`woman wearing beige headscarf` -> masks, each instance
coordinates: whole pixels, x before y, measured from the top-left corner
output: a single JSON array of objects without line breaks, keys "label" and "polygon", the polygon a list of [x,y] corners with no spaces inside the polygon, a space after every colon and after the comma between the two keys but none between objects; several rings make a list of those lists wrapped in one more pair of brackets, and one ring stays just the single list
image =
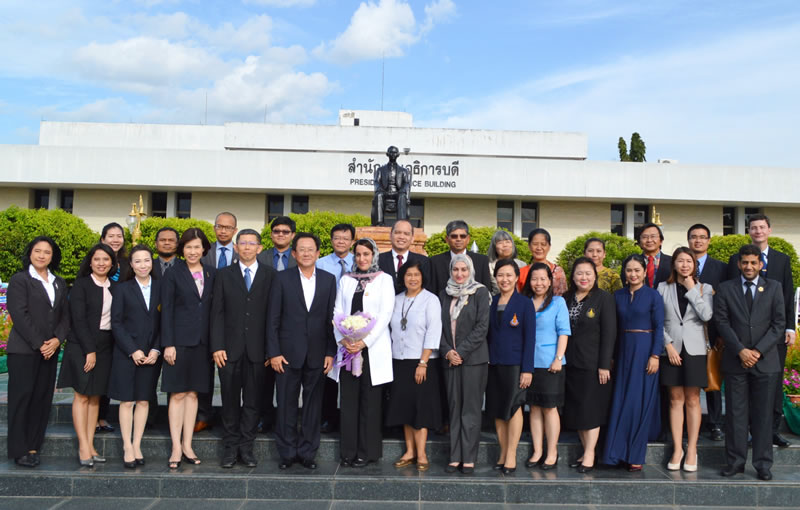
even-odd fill
[{"label": "woman wearing beige headscarf", "polygon": [[487,336],[491,298],[488,289],[474,279],[475,272],[471,258],[464,254],[453,255],[450,264],[450,277],[446,287],[439,296],[442,306],[442,336],[439,353],[444,355],[444,377],[447,388],[450,422],[450,462],[444,471],[451,473],[460,467],[464,474],[473,473],[478,449],[481,421],[481,407],[487,380],[489,356],[487,342]]}]

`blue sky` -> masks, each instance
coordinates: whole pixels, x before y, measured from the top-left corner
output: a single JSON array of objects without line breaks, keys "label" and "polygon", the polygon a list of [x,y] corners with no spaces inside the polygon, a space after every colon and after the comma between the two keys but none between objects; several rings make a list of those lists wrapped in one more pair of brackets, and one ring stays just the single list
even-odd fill
[{"label": "blue sky", "polygon": [[648,161],[671,157],[682,162],[800,167],[797,124],[800,117],[800,4],[795,0],[724,1],[528,0],[489,2],[473,0],[375,0],[366,2],[322,0],[108,0],[104,1],[0,0],[0,144],[37,143],[39,120],[183,123],[205,123],[216,124],[232,121],[265,122],[286,122],[336,124],[338,109],[381,109],[381,70],[384,65],[383,109],[411,112],[416,126],[582,132],[589,135],[589,159],[615,160],[617,138],[639,131],[647,144]]}]

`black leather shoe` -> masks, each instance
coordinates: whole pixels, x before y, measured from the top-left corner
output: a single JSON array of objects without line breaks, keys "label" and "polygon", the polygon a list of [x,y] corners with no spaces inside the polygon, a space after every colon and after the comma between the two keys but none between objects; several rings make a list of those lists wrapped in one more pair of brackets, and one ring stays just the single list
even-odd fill
[{"label": "black leather shoe", "polygon": [[449,464],[444,468],[444,472],[449,473],[454,473],[458,470],[459,466],[457,465],[453,465]]},{"label": "black leather shoe", "polygon": [[231,468],[236,464],[236,451],[232,449],[229,449],[224,452],[221,463],[221,467],[226,469]]},{"label": "black leather shoe", "polygon": [[585,474],[591,472],[594,468],[594,466],[585,466],[581,464],[579,464],[576,470],[578,473]]},{"label": "black leather shoe", "polygon": [[757,476],[759,480],[766,481],[772,480],[773,477],[771,472],[768,468],[763,470],[758,470],[757,472]]},{"label": "black leather shoe", "polygon": [[279,466],[278,464],[279,469],[283,470],[287,469],[293,465],[294,461],[294,459],[286,459],[282,458],[279,462]]},{"label": "black leather shoe", "polygon": [[735,467],[731,465],[727,465],[721,470],[720,475],[726,477],[730,477],[740,473],[744,473],[744,467]]},{"label": "black leather shoe", "polygon": [[552,464],[543,463],[540,467],[543,470],[552,470],[556,468],[558,463],[558,457],[557,455],[556,461]]},{"label": "black leather shoe", "polygon": [[462,465],[461,468],[461,472],[464,474],[473,474],[474,472],[474,466],[466,466]]},{"label": "black leather shoe", "polygon": [[352,466],[352,462],[350,459],[342,458],[344,457],[340,458],[340,467],[350,467]]},{"label": "black leather shoe", "polygon": [[15,459],[15,464],[23,467],[27,467],[32,468],[37,466],[31,454],[27,454],[23,456]]},{"label": "black leather shoe", "polygon": [[575,460],[571,462],[567,465],[571,468],[576,468],[582,464],[581,460]]},{"label": "black leather shoe", "polygon": [[514,473],[516,471],[516,467],[511,468],[507,467],[503,467],[502,470],[503,474],[507,475],[510,474]]},{"label": "black leather shoe", "polygon": [[775,433],[772,440],[773,444],[773,445],[784,448],[790,446],[791,442],[782,437],[779,433]]},{"label": "black leather shoe", "polygon": [[496,470],[500,471],[504,469],[504,463],[498,463],[492,466],[493,471],[494,470]]},{"label": "black leather shoe", "polygon": [[526,460],[525,463],[525,467],[527,468],[531,468],[542,465],[544,462],[544,455],[542,455],[537,461],[531,462],[530,460]]},{"label": "black leather shoe", "polygon": [[38,466],[40,463],[40,456],[38,452],[32,452],[34,453],[29,453],[29,455],[32,459],[34,463],[35,466]]},{"label": "black leather shoe", "polygon": [[303,459],[302,458],[301,463],[306,469],[308,469],[312,470],[317,469],[317,465],[314,459]]},{"label": "black leather shoe", "polygon": [[722,431],[719,427],[715,427],[711,429],[710,435],[712,440],[715,441],[720,441],[724,440],[724,434]]},{"label": "black leather shoe", "polygon": [[252,468],[257,467],[258,462],[251,451],[240,452],[239,457],[242,463],[247,467]]},{"label": "black leather shoe", "polygon": [[357,468],[361,468],[366,466],[369,462],[370,461],[360,458],[356,458],[351,462],[352,467]]},{"label": "black leather shoe", "polygon": [[137,466],[144,466],[145,464],[145,459],[143,458],[139,458],[134,461]]},{"label": "black leather shoe", "polygon": [[134,469],[136,468],[136,464],[135,460],[130,462],[124,461],[123,459],[123,467],[127,469]]}]

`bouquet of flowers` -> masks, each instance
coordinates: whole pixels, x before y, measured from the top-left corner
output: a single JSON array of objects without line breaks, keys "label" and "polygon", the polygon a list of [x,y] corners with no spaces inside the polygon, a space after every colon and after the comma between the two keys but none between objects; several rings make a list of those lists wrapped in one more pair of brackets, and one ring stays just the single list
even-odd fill
[{"label": "bouquet of flowers", "polygon": [[788,368],[784,368],[784,372],[783,387],[784,393],[788,395],[796,395],[800,394],[800,374],[797,370]]},{"label": "bouquet of flowers", "polygon": [[8,338],[12,326],[12,322],[7,310],[7,303],[6,298],[7,288],[7,284],[0,284],[0,356],[5,355],[6,354],[6,350]]},{"label": "bouquet of flowers", "polygon": [[[352,315],[342,314],[338,314],[334,317],[333,322],[334,326],[340,334],[344,337],[343,341],[353,344],[368,336],[375,324],[375,319],[370,315],[364,312],[359,312]],[[353,354],[347,351],[346,347],[342,346],[338,349],[342,359],[337,363],[337,367],[343,367],[357,377],[361,376],[363,359],[360,352]]]}]

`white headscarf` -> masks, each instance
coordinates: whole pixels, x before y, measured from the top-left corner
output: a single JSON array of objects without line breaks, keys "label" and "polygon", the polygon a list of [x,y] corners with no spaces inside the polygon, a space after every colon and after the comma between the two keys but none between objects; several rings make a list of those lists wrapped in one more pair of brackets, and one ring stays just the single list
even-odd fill
[{"label": "white headscarf", "polygon": [[[480,288],[485,288],[485,286],[474,279],[475,272],[472,260],[467,254],[457,254],[452,256],[449,267],[450,273],[446,288],[447,295],[458,298],[451,315],[451,320],[456,320],[467,301],[469,296],[473,295]],[[467,266],[469,273],[467,280],[461,284],[456,283],[452,277],[452,273],[454,265],[459,262],[464,262]]]}]

